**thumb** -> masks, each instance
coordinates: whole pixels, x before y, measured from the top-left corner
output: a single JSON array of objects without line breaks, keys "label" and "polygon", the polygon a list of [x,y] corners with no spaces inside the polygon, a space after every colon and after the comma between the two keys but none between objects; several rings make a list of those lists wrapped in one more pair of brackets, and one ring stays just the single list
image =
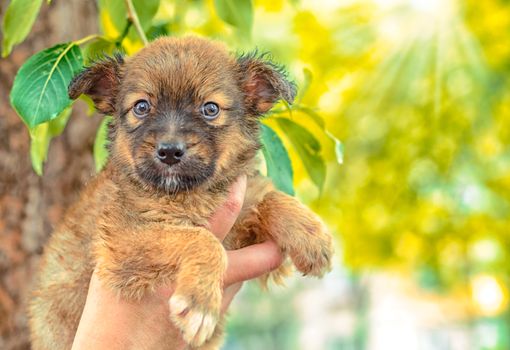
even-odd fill
[{"label": "thumb", "polygon": [[226,201],[212,216],[209,221],[209,228],[213,234],[214,234],[222,241],[229,232],[237,219],[243,205],[247,182],[247,177],[244,175],[240,176],[231,188]]}]

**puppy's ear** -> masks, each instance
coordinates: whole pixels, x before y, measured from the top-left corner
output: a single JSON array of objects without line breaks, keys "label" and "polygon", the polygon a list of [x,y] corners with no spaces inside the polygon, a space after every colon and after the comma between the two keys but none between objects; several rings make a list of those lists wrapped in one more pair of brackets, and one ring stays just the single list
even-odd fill
[{"label": "puppy's ear", "polygon": [[71,99],[76,99],[82,94],[89,96],[94,102],[96,109],[100,112],[106,114],[114,114],[116,99],[120,83],[120,72],[124,61],[121,55],[116,55],[113,57],[108,57],[95,63],[73,78],[68,88],[68,94]]},{"label": "puppy's ear", "polygon": [[282,99],[291,104],[295,98],[296,92],[296,87],[294,83],[288,80],[287,75],[283,68],[275,64],[264,54],[260,55],[256,53],[240,56],[238,61],[241,77],[241,87],[245,94],[245,103],[249,113],[255,115],[260,115],[268,112],[278,100]]}]

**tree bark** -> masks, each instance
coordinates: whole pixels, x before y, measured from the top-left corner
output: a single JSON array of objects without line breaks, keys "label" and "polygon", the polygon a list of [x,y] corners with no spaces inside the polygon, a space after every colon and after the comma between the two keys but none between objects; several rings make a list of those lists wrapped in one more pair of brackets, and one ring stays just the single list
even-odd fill
[{"label": "tree bark", "polygon": [[[44,244],[52,230],[62,218],[65,210],[76,198],[85,181],[93,175],[94,171],[92,148],[95,133],[100,121],[98,116],[88,117],[86,113],[87,107],[80,102],[76,103],[73,113],[63,134],[52,141],[44,171],[44,176],[39,177],[32,171],[29,152],[30,143],[28,130],[10,106],[8,95],[16,72],[29,56],[43,49],[59,43],[78,39],[90,34],[98,32],[97,23],[97,10],[95,1],[69,0],[53,0],[49,6],[45,0],[38,18],[27,40],[15,48],[9,57],[0,60],[0,349],[30,349],[27,325],[26,307],[31,285]],[[8,4],[7,0],[0,0],[0,17],[4,14]]]}]

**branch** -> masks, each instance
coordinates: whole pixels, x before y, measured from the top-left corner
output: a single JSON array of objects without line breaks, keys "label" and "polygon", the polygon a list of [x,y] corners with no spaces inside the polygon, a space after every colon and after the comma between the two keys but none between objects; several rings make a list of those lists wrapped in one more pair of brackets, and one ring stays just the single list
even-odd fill
[{"label": "branch", "polygon": [[148,41],[144,31],[141,25],[137,14],[132,2],[132,0],[125,0],[125,3],[127,10],[129,20],[132,22],[140,38],[144,45],[148,45]]},{"label": "branch", "polygon": [[115,44],[115,46],[119,49],[121,49],[123,41],[128,34],[131,27],[133,23],[131,19],[129,17],[127,20],[126,26],[120,36],[116,39]]},{"label": "branch", "polygon": [[83,38],[76,41],[74,41],[74,44],[79,46],[89,41],[94,40],[99,38],[99,35],[95,34],[94,34]]}]

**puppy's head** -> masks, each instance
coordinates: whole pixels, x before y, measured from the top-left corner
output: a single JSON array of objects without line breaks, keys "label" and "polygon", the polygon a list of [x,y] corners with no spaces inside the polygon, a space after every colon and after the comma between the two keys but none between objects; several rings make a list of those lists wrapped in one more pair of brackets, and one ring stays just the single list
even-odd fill
[{"label": "puppy's head", "polygon": [[259,130],[257,118],[266,112],[281,98],[291,103],[295,94],[295,87],[276,66],[257,55],[234,57],[220,44],[197,38],[160,38],[126,61],[120,57],[108,58],[93,65],[74,78],[69,87],[69,96],[74,99],[83,93],[91,97],[100,112],[114,116],[111,149],[111,162],[119,169],[141,183],[172,193],[189,190],[203,184],[213,185],[233,179],[254,156],[259,147]]}]

